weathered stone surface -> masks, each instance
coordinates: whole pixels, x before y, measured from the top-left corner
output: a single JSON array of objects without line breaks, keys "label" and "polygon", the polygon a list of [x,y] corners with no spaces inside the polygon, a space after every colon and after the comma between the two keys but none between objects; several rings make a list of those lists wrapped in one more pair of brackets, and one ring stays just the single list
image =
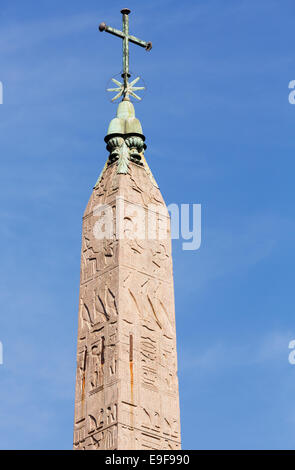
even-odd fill
[{"label": "weathered stone surface", "polygon": [[[169,219],[168,213],[160,192],[143,158],[144,166],[129,161],[127,174],[117,174],[117,161],[106,166],[98,184],[93,191],[83,217],[80,299],[79,314],[75,411],[74,449],[180,449],[180,427],[173,281]],[[109,239],[97,239],[98,227],[104,227],[103,220],[107,211],[111,211],[113,225]],[[150,239],[147,229],[151,218],[156,221],[156,232],[162,238]],[[120,211],[121,223],[119,234],[116,219]],[[107,208],[101,208],[102,204],[108,204]]]}]

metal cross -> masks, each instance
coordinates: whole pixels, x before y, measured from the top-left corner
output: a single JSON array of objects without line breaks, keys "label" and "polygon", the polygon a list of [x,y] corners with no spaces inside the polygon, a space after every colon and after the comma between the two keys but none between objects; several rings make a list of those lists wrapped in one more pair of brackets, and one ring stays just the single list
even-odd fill
[{"label": "metal cross", "polygon": [[130,83],[128,83],[128,78],[130,78],[129,67],[129,41],[140,46],[145,48],[148,51],[152,49],[152,43],[141,40],[129,34],[129,18],[130,10],[126,8],[121,10],[123,18],[123,31],[108,26],[104,23],[99,24],[99,29],[101,32],[104,31],[123,39],[123,70],[122,77],[124,82],[122,83],[114,79],[111,79],[120,87],[118,88],[108,89],[108,91],[119,91],[119,93],[114,97],[112,101],[122,96],[128,100],[129,94],[133,96],[138,99],[142,99],[133,92],[136,90],[141,90],[145,87],[134,87],[135,83],[141,78],[138,77]]}]

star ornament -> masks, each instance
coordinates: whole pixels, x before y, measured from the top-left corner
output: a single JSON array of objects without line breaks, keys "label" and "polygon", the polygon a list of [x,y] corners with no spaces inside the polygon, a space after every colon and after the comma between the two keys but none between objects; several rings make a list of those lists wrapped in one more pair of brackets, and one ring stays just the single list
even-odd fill
[{"label": "star ornament", "polygon": [[137,76],[139,77],[135,78],[131,83],[127,82],[127,86],[123,83],[114,78],[111,79],[113,83],[114,83],[118,86],[114,88],[108,88],[107,91],[110,92],[117,92],[117,94],[113,97],[111,101],[113,102],[122,96],[127,97],[131,96],[135,98],[140,101],[142,98],[135,93],[135,91],[143,90],[146,88],[143,86],[134,86],[140,79],[141,77]]}]

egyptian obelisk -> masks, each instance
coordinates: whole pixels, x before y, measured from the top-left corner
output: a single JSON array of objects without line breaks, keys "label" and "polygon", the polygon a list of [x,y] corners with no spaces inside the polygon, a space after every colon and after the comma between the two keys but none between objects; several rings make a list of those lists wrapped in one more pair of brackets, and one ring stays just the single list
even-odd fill
[{"label": "egyptian obelisk", "polygon": [[105,140],[109,156],[94,188],[83,217],[76,384],[74,436],[74,449],[122,450],[127,449],[151,450],[164,449],[181,449],[180,424],[173,278],[169,214],[159,189],[144,156],[146,145],[140,121],[136,117],[131,97],[140,98],[137,94],[143,87],[138,86],[139,77],[130,81],[129,66],[129,41],[151,50],[151,45],[129,34],[129,9],[121,10],[123,17],[123,31],[112,28],[103,23],[99,27],[100,31],[105,31],[123,39],[123,65],[122,82],[112,79],[116,87],[109,90],[116,93],[114,99],[122,99],[118,106],[116,117],[110,122]]}]

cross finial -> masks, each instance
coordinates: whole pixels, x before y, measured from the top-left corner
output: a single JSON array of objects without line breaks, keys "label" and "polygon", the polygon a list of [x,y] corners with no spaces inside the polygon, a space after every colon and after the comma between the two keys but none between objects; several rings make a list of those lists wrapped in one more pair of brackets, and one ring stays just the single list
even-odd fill
[{"label": "cross finial", "polygon": [[145,48],[148,52],[152,47],[152,42],[146,42],[135,37],[129,34],[129,18],[130,10],[126,8],[121,10],[123,18],[123,31],[121,31],[106,25],[105,23],[101,23],[98,30],[107,32],[123,39],[123,74],[122,72],[123,84],[117,80],[113,79],[112,80],[119,88],[112,88],[107,91],[118,91],[117,95],[111,100],[113,101],[122,96],[124,100],[129,100],[129,94],[135,98],[140,100],[141,98],[134,92],[138,90],[143,90],[145,87],[136,87],[134,86],[141,77],[137,77],[136,79],[129,83],[128,80],[130,78],[129,67],[129,41],[140,46]]}]

